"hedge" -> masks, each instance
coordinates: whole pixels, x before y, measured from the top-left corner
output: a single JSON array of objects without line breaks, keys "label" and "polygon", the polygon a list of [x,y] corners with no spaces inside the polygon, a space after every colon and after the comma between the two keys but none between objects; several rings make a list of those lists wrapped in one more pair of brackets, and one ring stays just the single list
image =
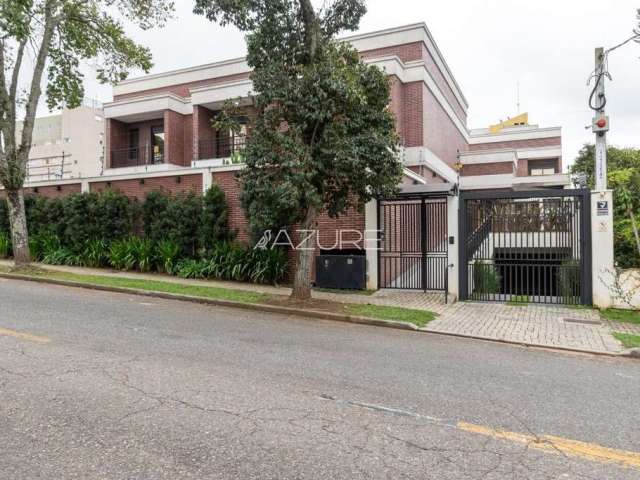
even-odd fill
[{"label": "hedge", "polygon": [[[150,192],[142,203],[110,190],[100,193],[76,193],[60,199],[49,199],[38,196],[27,196],[25,200],[31,252],[35,260],[51,264],[97,267],[109,266],[121,270],[156,271],[190,277],[230,279],[244,281],[276,283],[286,276],[287,257],[280,251],[259,251],[232,244],[235,234],[228,226],[228,206],[223,192],[215,184],[202,197],[192,192],[177,196],[172,196],[160,191]],[[6,200],[0,200],[0,256],[11,248],[4,245],[10,236]]]}]

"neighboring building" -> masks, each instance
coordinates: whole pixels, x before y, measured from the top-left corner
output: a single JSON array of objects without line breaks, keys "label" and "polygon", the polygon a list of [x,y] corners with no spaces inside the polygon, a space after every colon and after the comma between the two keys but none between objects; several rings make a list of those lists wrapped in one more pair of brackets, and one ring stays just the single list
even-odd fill
[{"label": "neighboring building", "polygon": [[[101,105],[94,103],[90,105],[85,105],[72,109],[63,109],[60,114],[36,118],[33,133],[32,146],[27,167],[27,182],[34,182],[56,180],[63,180],[96,176],[101,174],[104,160],[104,117]],[[23,122],[19,122],[17,128],[17,137],[20,138]]]}]

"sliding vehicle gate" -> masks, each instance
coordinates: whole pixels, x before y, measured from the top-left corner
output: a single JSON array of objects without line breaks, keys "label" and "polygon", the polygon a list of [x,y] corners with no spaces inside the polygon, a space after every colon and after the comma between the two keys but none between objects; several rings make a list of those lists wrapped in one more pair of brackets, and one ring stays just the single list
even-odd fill
[{"label": "sliding vehicle gate", "polygon": [[577,304],[590,305],[592,301],[591,276],[591,239],[590,194],[588,190],[549,190],[498,192],[494,191],[464,192],[460,194],[459,226],[460,250],[460,299],[465,300],[492,301],[509,301],[523,303]]},{"label": "sliding vehicle gate", "polygon": [[393,289],[413,289],[427,291],[445,291],[445,296],[448,289],[447,273],[448,255],[447,198],[417,198],[415,199],[398,199],[379,201],[378,206],[379,243],[378,260],[379,287]]}]

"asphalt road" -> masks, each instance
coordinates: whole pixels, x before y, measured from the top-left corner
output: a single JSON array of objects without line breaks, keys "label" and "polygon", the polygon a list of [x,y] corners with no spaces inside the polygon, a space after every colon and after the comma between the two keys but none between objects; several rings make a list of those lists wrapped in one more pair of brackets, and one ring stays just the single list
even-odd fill
[{"label": "asphalt road", "polygon": [[640,361],[580,356],[432,335],[282,316],[6,280],[0,282],[0,479],[357,479],[361,478],[478,479],[640,479],[640,450]]}]

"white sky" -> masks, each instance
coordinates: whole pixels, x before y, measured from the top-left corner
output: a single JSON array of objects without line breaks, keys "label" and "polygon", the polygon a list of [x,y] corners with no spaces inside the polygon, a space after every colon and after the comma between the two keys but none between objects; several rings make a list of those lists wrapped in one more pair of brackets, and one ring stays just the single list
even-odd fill
[{"label": "white sky", "polygon": [[[573,160],[582,144],[593,140],[593,134],[583,127],[591,124],[591,113],[587,106],[588,89],[586,80],[594,65],[594,50],[596,46],[610,47],[629,37],[637,22],[634,16],[640,0],[538,0],[529,2],[509,0],[451,0],[444,2],[428,2],[424,0],[368,0],[368,12],[362,21],[360,31],[364,32],[425,21],[470,104],[468,124],[470,128],[481,128],[516,114],[516,90],[519,81],[521,110],[530,112],[530,122],[545,126],[562,126],[565,166]],[[132,30],[135,40],[149,47],[154,55],[153,73],[242,56],[245,52],[243,35],[231,28],[223,28],[191,13],[192,0],[180,0],[176,17],[165,29],[145,32]],[[610,144],[640,147],[640,44],[633,43],[611,54],[609,64],[613,82],[607,82],[607,112],[611,118]],[[97,86],[87,74],[87,96],[105,101],[111,98],[111,87]]]}]

